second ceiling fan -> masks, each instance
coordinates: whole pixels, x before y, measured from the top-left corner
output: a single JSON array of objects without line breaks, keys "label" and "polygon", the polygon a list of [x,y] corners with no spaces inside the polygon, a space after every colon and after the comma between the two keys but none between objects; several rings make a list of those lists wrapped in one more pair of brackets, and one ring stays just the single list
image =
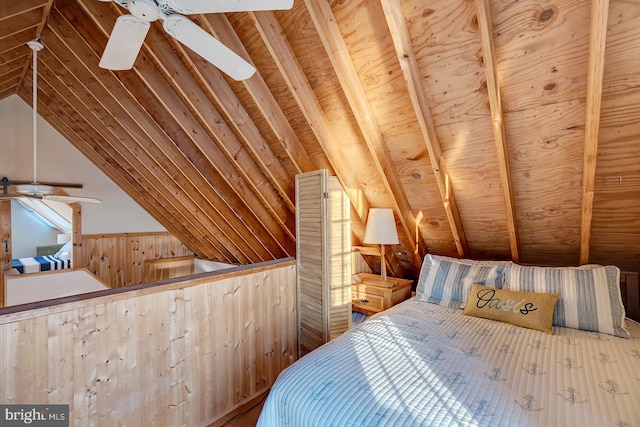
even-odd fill
[{"label": "second ceiling fan", "polygon": [[[37,134],[38,104],[38,75],[37,68],[38,62],[37,58],[38,52],[44,48],[43,44],[38,40],[33,40],[27,43],[32,52],[32,67],[33,77],[32,94],[33,132],[32,136],[33,172],[33,181],[16,181],[3,177],[0,181],[2,185],[2,192],[0,195],[0,199],[9,199],[32,198],[67,203],[83,202],[96,203],[102,203],[98,198],[54,194],[55,187],[78,188],[83,188],[82,184],[68,183],[51,183],[39,182],[37,179],[37,144],[38,138]],[[17,193],[8,193],[9,186],[15,186]]]},{"label": "second ceiling fan", "polygon": [[99,63],[100,67],[113,70],[126,70],[132,68],[152,22],[159,19],[163,21],[163,28],[167,33],[233,78],[238,81],[248,79],[255,71],[254,67],[210,34],[183,15],[250,11],[283,10],[292,8],[294,0],[100,0],[114,2],[128,10],[130,14],[120,16],[116,22]]}]

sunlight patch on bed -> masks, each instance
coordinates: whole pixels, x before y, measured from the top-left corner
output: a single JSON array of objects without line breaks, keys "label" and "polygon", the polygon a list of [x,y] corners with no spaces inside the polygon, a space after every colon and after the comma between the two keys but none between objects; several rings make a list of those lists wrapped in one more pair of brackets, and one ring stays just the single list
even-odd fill
[{"label": "sunlight patch on bed", "polygon": [[[369,390],[380,405],[394,411],[410,412],[411,416],[419,417],[424,415],[421,409],[406,403],[414,399],[410,395],[418,389],[404,387],[399,390],[395,385],[399,376],[404,376],[406,381],[427,382],[429,387],[420,386],[420,393],[425,394],[424,398],[430,400],[430,412],[435,420],[449,418],[454,418],[465,421],[469,425],[476,425],[473,421],[474,415],[465,404],[459,401],[455,394],[451,391],[447,382],[456,384],[455,378],[441,378],[430,367],[424,355],[420,355],[407,335],[407,324],[400,327],[384,316],[381,316],[368,321],[372,323],[362,326],[373,328],[375,323],[375,328],[385,328],[385,335],[393,337],[392,341],[383,345],[369,339],[369,335],[353,336],[355,353],[366,381],[369,385]],[[389,406],[391,392],[400,403],[394,409]],[[429,389],[429,395],[425,393],[425,389]],[[361,341],[364,337],[368,344]]]}]

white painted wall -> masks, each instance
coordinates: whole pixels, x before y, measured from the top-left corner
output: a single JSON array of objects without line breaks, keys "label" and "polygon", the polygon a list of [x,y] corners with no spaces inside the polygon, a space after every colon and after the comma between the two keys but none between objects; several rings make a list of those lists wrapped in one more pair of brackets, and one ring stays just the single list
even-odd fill
[{"label": "white painted wall", "polygon": [[[82,203],[82,233],[89,234],[166,231],[163,227],[117,186],[43,119],[38,118],[38,163],[37,177],[39,181],[75,182],[84,184],[84,189],[64,189],[71,195],[96,197],[102,200],[102,204]],[[6,176],[10,179],[33,180],[33,162],[32,109],[15,94],[0,101],[0,177]]]},{"label": "white painted wall", "polygon": [[12,258],[32,257],[36,255],[38,246],[55,245],[57,242],[57,235],[61,232],[41,221],[31,214],[16,201],[12,199],[11,206],[12,232],[13,239],[11,248],[12,252]]},{"label": "white painted wall", "polygon": [[229,268],[238,267],[235,265],[231,264],[212,261],[200,259],[194,259],[194,275],[199,273],[216,271]]}]

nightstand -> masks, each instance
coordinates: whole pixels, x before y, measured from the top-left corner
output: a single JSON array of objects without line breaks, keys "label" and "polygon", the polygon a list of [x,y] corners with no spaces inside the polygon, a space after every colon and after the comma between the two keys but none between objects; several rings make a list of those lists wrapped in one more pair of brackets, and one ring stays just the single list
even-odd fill
[{"label": "nightstand", "polygon": [[382,282],[382,276],[368,273],[360,273],[353,276],[352,285],[352,293],[353,311],[368,315],[372,315],[385,310],[411,297],[413,280],[404,279],[391,277],[387,277],[387,282]]}]

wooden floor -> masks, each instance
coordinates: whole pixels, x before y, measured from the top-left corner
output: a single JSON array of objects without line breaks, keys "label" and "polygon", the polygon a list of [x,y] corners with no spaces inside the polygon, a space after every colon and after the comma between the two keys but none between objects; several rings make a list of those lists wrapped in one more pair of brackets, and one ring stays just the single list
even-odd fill
[{"label": "wooden floor", "polygon": [[261,410],[264,403],[264,398],[254,406],[248,409],[244,412],[238,415],[224,424],[222,425],[228,427],[255,427]]},{"label": "wooden floor", "polygon": [[[255,427],[259,416],[267,396],[268,392],[265,392],[263,395],[255,399],[255,403],[247,408],[242,409],[241,412],[231,418],[222,424],[213,424],[208,427],[217,427],[221,426],[226,427]],[[370,317],[353,311],[352,316],[352,325],[355,326]]]},{"label": "wooden floor", "polygon": [[220,420],[208,426],[209,427],[255,427],[260,413],[266,399],[267,394],[266,391],[263,395],[253,400],[255,401],[247,406],[247,407],[240,410],[234,415],[230,415],[230,418],[224,420]]}]

